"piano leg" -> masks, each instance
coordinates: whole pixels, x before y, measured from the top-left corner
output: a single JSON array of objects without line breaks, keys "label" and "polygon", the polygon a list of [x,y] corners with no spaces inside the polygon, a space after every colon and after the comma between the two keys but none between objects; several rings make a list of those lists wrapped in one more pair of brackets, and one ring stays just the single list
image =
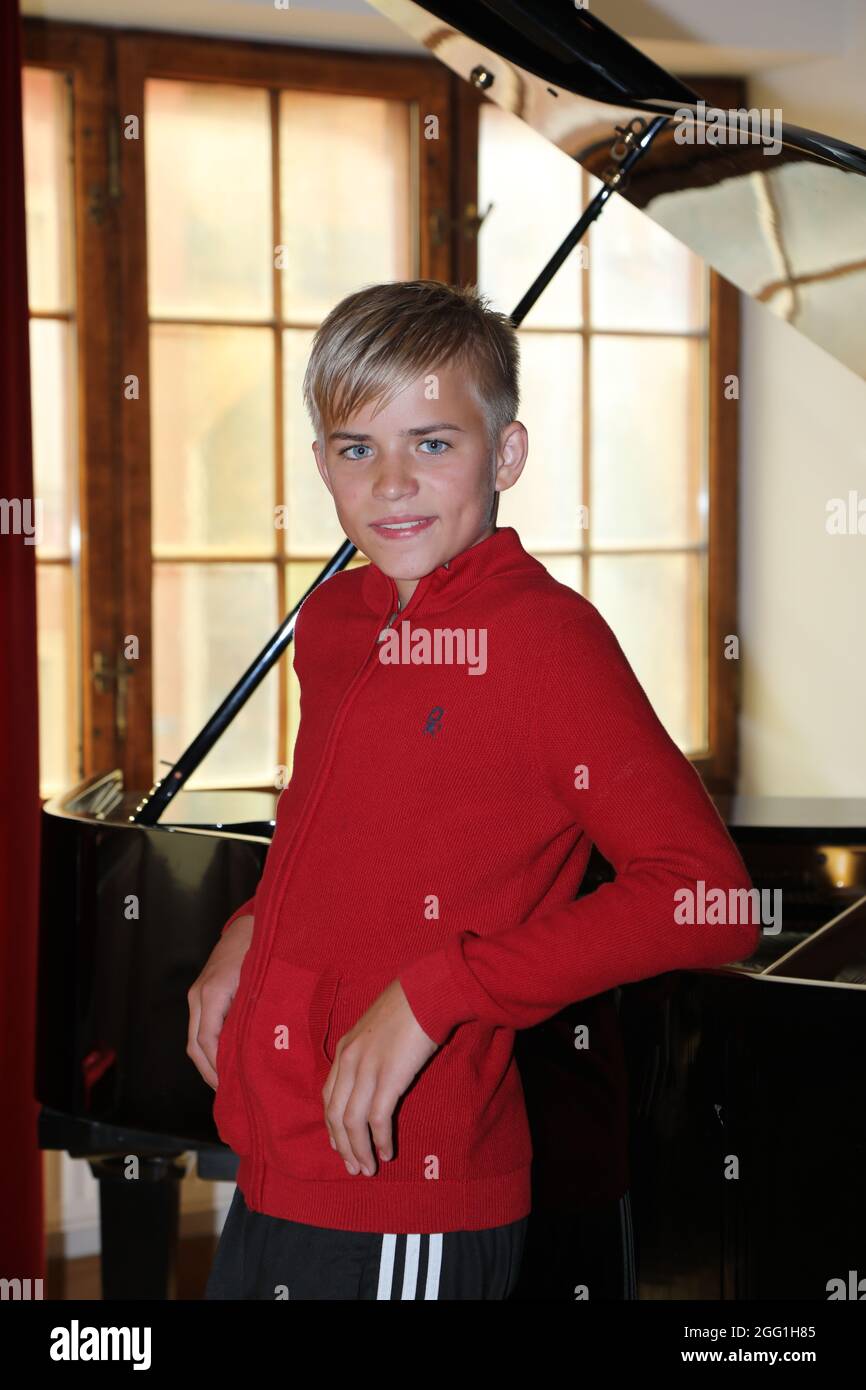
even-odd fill
[{"label": "piano leg", "polygon": [[185,1176],[186,1168],[174,1155],[135,1155],[138,1166],[138,1177],[125,1177],[130,1157],[114,1155],[90,1160],[91,1170],[99,1182],[100,1203],[102,1297],[104,1301],[133,1300],[164,1300],[174,1298],[176,1291],[176,1258],[178,1241],[180,1180]]},{"label": "piano leg", "polygon": [[579,1210],[542,1208],[531,1213],[519,1279],[511,1298],[516,1301],[612,1301],[637,1299],[637,1287],[630,1201],[628,1191],[619,1199],[596,1203]]}]

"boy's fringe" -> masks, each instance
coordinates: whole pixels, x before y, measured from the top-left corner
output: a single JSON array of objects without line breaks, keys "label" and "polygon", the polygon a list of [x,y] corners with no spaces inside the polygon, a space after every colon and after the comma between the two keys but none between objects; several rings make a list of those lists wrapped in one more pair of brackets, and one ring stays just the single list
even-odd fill
[{"label": "boy's fringe", "polygon": [[351,294],[338,303],[317,329],[303,383],[304,401],[321,446],[327,432],[340,426],[357,410],[373,400],[383,407],[416,378],[431,375],[446,365],[463,365],[486,417],[490,442],[494,447],[502,429],[516,417],[519,406],[519,346],[516,331],[508,317],[488,307],[490,301],[473,286],[453,287],[431,279],[374,284]]}]

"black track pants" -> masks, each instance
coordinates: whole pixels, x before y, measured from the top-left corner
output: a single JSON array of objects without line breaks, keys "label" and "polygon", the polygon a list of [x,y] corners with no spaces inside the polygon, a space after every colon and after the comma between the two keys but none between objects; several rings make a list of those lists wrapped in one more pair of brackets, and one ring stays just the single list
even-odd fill
[{"label": "black track pants", "polygon": [[456,1231],[439,1234],[386,1234],[324,1229],[249,1211],[240,1189],[236,1187],[208,1280],[205,1298],[228,1300],[376,1300],[501,1300],[509,1297],[517,1282],[529,1217],[502,1226],[476,1231]]}]

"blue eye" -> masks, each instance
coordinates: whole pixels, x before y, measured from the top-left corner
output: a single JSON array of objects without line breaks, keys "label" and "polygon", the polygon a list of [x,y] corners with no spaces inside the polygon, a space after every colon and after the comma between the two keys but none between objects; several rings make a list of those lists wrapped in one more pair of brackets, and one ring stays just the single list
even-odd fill
[{"label": "blue eye", "polygon": [[[340,455],[352,461],[362,461],[372,453],[370,446],[360,444],[356,444],[340,450]],[[441,439],[431,438],[421,441],[421,445],[439,446],[431,450],[428,455],[434,457],[440,456],[453,447],[450,443]],[[365,454],[361,455],[357,454],[355,450],[367,450]]]}]

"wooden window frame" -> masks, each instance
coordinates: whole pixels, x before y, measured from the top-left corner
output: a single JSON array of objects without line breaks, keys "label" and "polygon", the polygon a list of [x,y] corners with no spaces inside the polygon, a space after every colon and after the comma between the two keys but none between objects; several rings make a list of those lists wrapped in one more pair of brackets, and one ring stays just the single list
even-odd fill
[{"label": "wooden window frame", "polygon": [[75,246],[78,510],[80,525],[79,579],[81,602],[78,661],[81,678],[82,733],[81,760],[85,772],[119,765],[123,753],[116,726],[116,690],[109,671],[100,681],[92,678],[93,653],[102,652],[110,663],[120,648],[120,612],[112,590],[120,562],[117,526],[119,496],[116,454],[118,403],[112,387],[118,281],[116,219],[110,192],[108,136],[105,114],[111,91],[108,44],[103,36],[84,26],[60,26],[30,19],[24,22],[23,64],[68,73],[72,85],[73,231]]}]

